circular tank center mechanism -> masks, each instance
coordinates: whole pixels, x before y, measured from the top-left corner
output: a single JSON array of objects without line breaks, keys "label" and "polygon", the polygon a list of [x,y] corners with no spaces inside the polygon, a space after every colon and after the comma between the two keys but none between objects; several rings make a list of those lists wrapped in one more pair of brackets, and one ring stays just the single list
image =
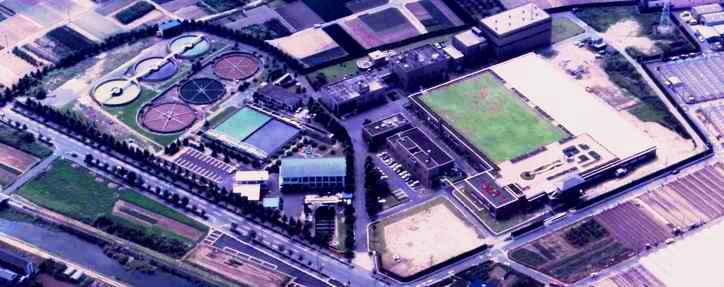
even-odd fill
[{"label": "circular tank center mechanism", "polygon": [[111,90],[111,97],[119,97],[123,95],[123,88],[121,87],[113,87]]}]

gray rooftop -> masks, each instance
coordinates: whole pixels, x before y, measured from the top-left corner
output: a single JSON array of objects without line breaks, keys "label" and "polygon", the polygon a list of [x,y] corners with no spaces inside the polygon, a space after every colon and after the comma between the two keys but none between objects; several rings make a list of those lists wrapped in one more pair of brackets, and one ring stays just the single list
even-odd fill
[{"label": "gray rooftop", "polygon": [[446,164],[454,160],[451,156],[430,139],[424,132],[417,128],[412,128],[393,135],[393,136],[388,139],[391,142],[395,142],[403,146],[409,155],[411,157],[415,158],[417,162],[425,166],[429,169]]},{"label": "gray rooftop", "polygon": [[288,177],[330,176],[346,176],[346,159],[343,157],[332,157],[330,158],[292,158],[282,159],[280,170],[280,176],[283,178]]},{"label": "gray rooftop", "polygon": [[486,39],[481,36],[476,34],[471,30],[466,30],[468,31],[465,31],[455,35],[454,38],[466,47],[470,47],[478,45],[482,43],[486,42]]},{"label": "gray rooftop", "polygon": [[430,64],[448,60],[448,56],[443,51],[436,48],[433,45],[429,44],[405,52],[396,56],[392,60],[394,65],[404,70],[413,70]]},{"label": "gray rooftop", "polygon": [[397,128],[410,123],[408,119],[401,113],[398,113],[378,121],[368,124],[363,127],[369,134],[375,136]]},{"label": "gray rooftop", "polygon": [[360,74],[350,78],[341,80],[330,84],[322,88],[322,94],[338,103],[347,101],[369,93],[373,93],[379,90],[387,88],[387,84],[382,79],[383,74],[366,73]]},{"label": "gray rooftop", "polygon": [[533,3],[529,3],[488,17],[481,20],[481,23],[499,36],[527,27],[531,25],[543,22],[550,19],[550,15]]}]

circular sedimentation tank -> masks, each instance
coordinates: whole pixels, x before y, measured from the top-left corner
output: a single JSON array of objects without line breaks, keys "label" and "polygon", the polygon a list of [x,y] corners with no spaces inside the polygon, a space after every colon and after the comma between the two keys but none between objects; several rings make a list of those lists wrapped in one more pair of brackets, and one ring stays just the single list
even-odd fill
[{"label": "circular sedimentation tank", "polygon": [[179,102],[167,102],[165,103],[152,104],[145,107],[140,114],[138,120],[142,126],[151,131],[156,133],[169,134],[182,132],[192,126],[197,119],[196,111],[187,104]]},{"label": "circular sedimentation tank", "polygon": [[255,56],[247,53],[234,52],[223,55],[215,59],[213,67],[214,74],[218,77],[222,79],[237,81],[247,79],[256,73],[260,67],[260,63]]},{"label": "circular sedimentation tank", "polygon": [[92,92],[92,97],[99,103],[106,106],[121,106],[129,104],[138,98],[141,92],[141,89],[139,85],[127,79],[113,79],[101,83],[94,88]]},{"label": "circular sedimentation tank", "polygon": [[209,78],[198,78],[184,82],[179,89],[179,95],[181,99],[190,104],[197,105],[201,105],[210,104],[222,98],[226,92],[224,84],[217,80]]},{"label": "circular sedimentation tank", "polygon": [[169,43],[168,48],[169,52],[176,54],[177,57],[182,58],[189,59],[198,57],[208,52],[210,48],[210,42],[202,36],[198,35],[183,35],[173,40]]},{"label": "circular sedimentation tank", "polygon": [[173,60],[169,59],[167,60],[163,58],[159,57],[153,57],[142,60],[135,65],[134,70],[135,75],[139,76],[139,79],[143,81],[161,81],[169,79],[175,75],[178,70],[178,65]]}]

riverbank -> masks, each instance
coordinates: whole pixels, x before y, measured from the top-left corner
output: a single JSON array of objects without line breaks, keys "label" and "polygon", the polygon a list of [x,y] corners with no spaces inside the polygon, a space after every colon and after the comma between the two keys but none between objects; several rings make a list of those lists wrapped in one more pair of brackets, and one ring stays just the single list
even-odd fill
[{"label": "riverbank", "polygon": [[[196,268],[187,263],[177,260],[134,243],[103,232],[79,221],[64,216],[33,204],[17,196],[13,196],[13,203],[11,207],[16,214],[12,215],[13,218],[6,220],[35,225],[42,224],[47,224],[59,229],[54,232],[63,232],[97,248],[98,254],[120,266],[125,270],[125,266],[113,259],[107,257],[104,253],[103,247],[107,245],[122,246],[129,252],[140,258],[148,257],[149,261],[155,265],[160,270],[152,274],[145,274],[149,276],[159,276],[159,273],[166,273],[186,280],[188,284],[165,284],[169,286],[207,286],[236,287],[241,286],[217,275]],[[147,277],[138,275],[143,272],[127,270],[129,277]],[[48,250],[52,253],[59,253],[52,250]],[[9,235],[18,238],[18,236]]]}]

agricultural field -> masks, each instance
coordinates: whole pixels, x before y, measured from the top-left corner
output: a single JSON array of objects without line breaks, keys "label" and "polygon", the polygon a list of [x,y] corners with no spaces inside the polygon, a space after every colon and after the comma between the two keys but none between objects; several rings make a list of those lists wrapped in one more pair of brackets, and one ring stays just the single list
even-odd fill
[{"label": "agricultural field", "polygon": [[405,7],[425,26],[427,33],[450,28],[461,25],[463,24],[462,20],[440,0],[421,0],[419,1],[406,4]]},{"label": "agricultural field", "polygon": [[350,19],[342,24],[342,28],[356,40],[360,45],[366,49],[370,49],[375,47],[400,41],[416,36],[420,33],[404,15],[396,8],[390,8],[374,13],[362,15],[357,18]]},{"label": "agricultural field", "polygon": [[618,241],[595,219],[588,219],[581,222],[542,237],[510,252],[509,257],[519,263],[547,274],[567,283],[572,283],[582,279],[593,273],[614,265],[635,255],[636,251],[627,248],[624,243]]},{"label": "agricultural field", "polygon": [[93,46],[94,42],[68,26],[62,26],[48,32],[45,36],[40,38],[33,42],[22,46],[27,50],[39,57],[53,63],[57,63],[60,59],[68,56],[75,52]]},{"label": "agricultural field", "polygon": [[570,283],[580,280],[590,274],[611,266],[653,247],[659,246],[676,235],[696,228],[707,222],[715,220],[724,215],[724,165],[719,162],[673,181],[583,221],[543,237],[512,251],[509,255],[515,261],[555,277],[565,282]]},{"label": "agricultural field", "polygon": [[30,154],[24,152],[11,146],[0,143],[0,168],[6,167],[20,174],[27,172],[30,168],[40,161],[40,159]]},{"label": "agricultural field", "polygon": [[241,6],[246,1],[234,0],[203,0],[197,3],[201,8],[209,9],[211,13],[218,13],[227,11]]},{"label": "agricultural field", "polygon": [[353,0],[345,0],[335,1],[337,5],[328,5],[330,3],[326,0],[302,0],[303,3],[309,8],[325,22],[328,22],[351,15],[352,11],[345,6],[338,5],[352,1]]},{"label": "agricultural field", "polygon": [[314,26],[315,24],[319,24],[325,22],[322,18],[320,18],[317,14],[301,1],[296,1],[289,3],[275,9],[278,14],[297,30],[302,30]]},{"label": "agricultural field", "polygon": [[498,13],[504,10],[499,0],[459,0],[454,2],[460,6],[461,10],[465,11],[468,15],[468,16],[474,20],[479,20],[484,18]]},{"label": "agricultural field", "polygon": [[[423,204],[388,217],[374,223],[370,226],[371,240],[372,248],[380,254],[381,267],[402,277],[409,277],[464,253],[483,246],[486,241],[471,223],[467,222],[462,215],[447,199],[437,198]],[[456,244],[438,244],[442,242],[452,242]]]},{"label": "agricultural field", "polygon": [[120,22],[125,25],[129,24],[155,10],[155,7],[151,4],[145,1],[139,1],[117,13],[114,17]]},{"label": "agricultural field", "polygon": [[434,112],[459,132],[477,148],[493,161],[498,162],[509,160],[537,148],[562,139],[565,135],[563,131],[556,127],[529,107],[510,90],[491,72],[485,72],[422,94],[419,99]]},{"label": "agricultural field", "polygon": [[[115,232],[104,228],[115,226],[126,233],[137,232],[126,239],[137,240],[143,236],[152,238],[167,237],[182,242],[185,246],[177,246],[173,248],[188,249],[199,234],[204,234],[208,231],[207,227],[166,206],[125,187],[121,186],[67,160],[56,160],[50,170],[21,187],[18,194],[34,203],[67,216],[98,227],[109,232]],[[156,224],[143,222],[139,219],[128,220],[128,212],[119,214],[114,208],[120,201],[127,205],[132,205],[135,210],[157,220]],[[189,228],[193,229],[196,235],[190,236]],[[119,234],[122,238],[125,234]],[[152,248],[160,246],[149,246]],[[166,250],[157,250],[163,252]]]},{"label": "agricultural field", "polygon": [[520,273],[508,266],[491,261],[486,261],[478,265],[474,266],[457,273],[453,276],[431,286],[441,287],[442,286],[451,287],[474,286],[480,282],[484,282],[490,286],[510,286],[541,287],[545,286],[524,274]]}]

